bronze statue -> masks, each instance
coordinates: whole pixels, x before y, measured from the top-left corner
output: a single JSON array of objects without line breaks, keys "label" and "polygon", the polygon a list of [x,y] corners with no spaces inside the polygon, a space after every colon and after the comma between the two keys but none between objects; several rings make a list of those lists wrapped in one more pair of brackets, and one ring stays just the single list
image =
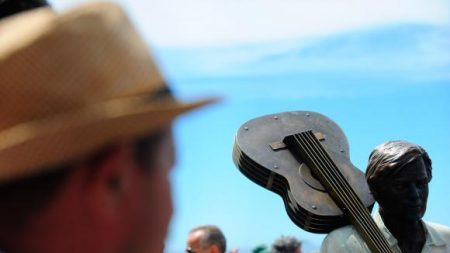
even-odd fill
[{"label": "bronze statue", "polygon": [[[325,253],[332,252],[364,252],[383,253],[406,252],[450,252],[450,228],[440,225],[422,221],[426,208],[428,193],[428,184],[432,177],[431,161],[424,149],[417,145],[403,141],[391,141],[378,146],[370,155],[368,168],[365,175],[350,163],[348,143],[344,134],[337,124],[323,115],[314,112],[296,111],[263,116],[244,123],[237,133],[233,153],[233,160],[242,173],[257,184],[280,195],[283,199],[287,213],[293,222],[306,231],[317,233],[330,233],[323,242],[321,251]],[[375,200],[380,208],[373,218],[369,215]]]},{"label": "bronze statue", "polygon": [[[428,184],[432,177],[432,163],[426,151],[418,145],[403,141],[390,141],[377,146],[370,155],[366,173],[366,177],[371,193],[379,205],[379,209],[374,218],[390,245],[393,252],[450,252],[450,228],[440,225],[422,221],[426,210],[428,194]],[[347,226],[335,230],[326,237],[322,245],[321,252],[370,252],[366,245],[353,227]]]},{"label": "bronze statue", "polygon": [[325,116],[318,113],[305,111],[295,111],[263,116],[244,123],[237,133],[233,153],[233,159],[240,171],[252,181],[278,194],[283,198],[286,210],[292,221],[301,228],[309,232],[318,233],[328,233],[337,228],[352,224],[373,252],[382,253],[392,253],[389,244],[370,215],[374,200],[371,194],[363,172],[352,165],[349,155],[349,145],[343,132],[337,124]]}]

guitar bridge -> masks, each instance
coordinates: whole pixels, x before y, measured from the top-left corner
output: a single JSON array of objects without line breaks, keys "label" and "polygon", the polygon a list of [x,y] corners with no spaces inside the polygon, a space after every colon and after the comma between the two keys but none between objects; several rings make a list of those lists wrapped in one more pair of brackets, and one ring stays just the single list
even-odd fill
[{"label": "guitar bridge", "polygon": [[[286,144],[283,142],[277,141],[279,142],[274,142],[269,144],[269,145],[273,151],[277,151],[286,149],[288,148]],[[325,141],[325,135],[323,133],[319,132],[315,132],[314,135],[319,141]]]}]

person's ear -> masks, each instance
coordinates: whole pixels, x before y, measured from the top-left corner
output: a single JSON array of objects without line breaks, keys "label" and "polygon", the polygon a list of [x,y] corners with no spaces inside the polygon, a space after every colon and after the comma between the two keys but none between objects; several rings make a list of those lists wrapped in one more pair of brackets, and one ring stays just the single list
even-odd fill
[{"label": "person's ear", "polygon": [[213,253],[221,253],[219,248],[218,245],[214,244],[213,243],[210,247],[210,252]]},{"label": "person's ear", "polygon": [[86,180],[86,195],[89,214],[95,216],[96,220],[101,220],[107,224],[111,224],[120,221],[122,209],[128,192],[132,184],[131,181],[135,169],[135,165],[132,154],[131,146],[127,143],[120,143],[107,150],[96,159],[85,164],[87,168],[89,175]]}]

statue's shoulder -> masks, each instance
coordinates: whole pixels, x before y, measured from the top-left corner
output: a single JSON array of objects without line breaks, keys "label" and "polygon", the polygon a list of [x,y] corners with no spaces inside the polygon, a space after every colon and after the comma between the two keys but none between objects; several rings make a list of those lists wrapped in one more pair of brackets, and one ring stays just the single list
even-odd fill
[{"label": "statue's shoulder", "polygon": [[366,252],[366,248],[365,244],[354,227],[349,225],[350,226],[345,226],[332,231],[325,238],[322,244],[321,251],[322,253],[333,252]]},{"label": "statue's shoulder", "polygon": [[352,235],[356,233],[357,235],[357,232],[355,228],[351,225],[347,225],[334,230],[328,234],[326,238],[339,238],[344,237],[342,238],[347,238]]},{"label": "statue's shoulder", "polygon": [[430,222],[425,222],[426,225],[428,230],[431,232],[429,233],[436,233],[442,236],[445,236],[450,239],[450,227],[441,224]]}]

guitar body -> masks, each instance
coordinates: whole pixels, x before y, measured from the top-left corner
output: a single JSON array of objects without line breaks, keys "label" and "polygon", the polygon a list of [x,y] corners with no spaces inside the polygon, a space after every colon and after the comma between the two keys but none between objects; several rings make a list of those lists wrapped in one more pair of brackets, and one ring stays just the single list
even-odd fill
[{"label": "guitar body", "polygon": [[261,186],[280,195],[284,202],[285,208],[291,220],[304,230],[316,233],[327,233],[339,227],[350,224],[350,220],[330,196],[327,190],[317,179],[306,164],[294,156],[282,141],[288,135],[311,130],[335,163],[346,180],[351,186],[366,208],[371,209],[374,202],[369,190],[363,173],[352,165],[349,156],[349,147],[346,137],[338,125],[328,118],[318,113],[302,111],[295,111],[269,115],[251,120],[242,125],[237,133],[233,150],[233,160],[242,173],[251,180]]}]

